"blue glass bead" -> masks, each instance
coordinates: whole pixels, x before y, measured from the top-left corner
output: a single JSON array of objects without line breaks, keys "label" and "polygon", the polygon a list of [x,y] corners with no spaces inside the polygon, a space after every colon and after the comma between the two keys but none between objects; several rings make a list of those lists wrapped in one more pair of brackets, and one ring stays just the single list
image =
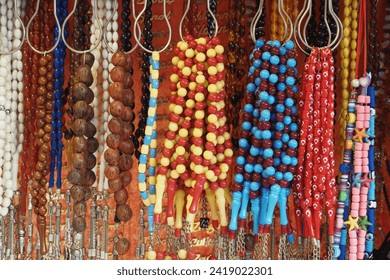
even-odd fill
[{"label": "blue glass bead", "polygon": [[152,64],[151,62],[153,69],[158,70],[160,69],[160,65],[159,61],[153,60],[152,59]]},{"label": "blue glass bead", "polygon": [[148,170],[149,175],[148,173],[149,176],[154,176],[155,174],[155,167],[149,167]]},{"label": "blue glass bead", "polygon": [[298,131],[298,125],[295,123],[291,123],[290,126],[290,131],[294,132]]},{"label": "blue glass bead", "polygon": [[139,159],[139,163],[144,164],[148,163],[147,162],[147,155],[141,154]]},{"label": "blue glass bead", "polygon": [[258,156],[260,152],[259,148],[253,146],[249,149],[251,150],[249,151],[252,156]]},{"label": "blue glass bead", "polygon": [[275,74],[270,74],[269,79],[268,79],[270,83],[277,83],[278,81],[278,76]]},{"label": "blue glass bead", "polygon": [[290,172],[286,172],[284,175],[284,179],[288,181],[289,182],[291,182],[293,179],[293,174]]},{"label": "blue glass bead", "polygon": [[250,130],[252,126],[250,122],[246,121],[242,123],[242,129],[247,131],[251,131]]},{"label": "blue glass bead", "polygon": [[291,157],[291,164],[292,166],[296,166],[298,163],[298,159],[295,157]]},{"label": "blue glass bead", "polygon": [[250,92],[255,92],[256,91],[256,87],[254,83],[248,83],[247,87],[247,91]]},{"label": "blue glass bead", "polygon": [[273,46],[274,43],[273,40],[269,40],[265,43],[272,46]]},{"label": "blue glass bead", "polygon": [[150,157],[155,158],[157,155],[157,149],[150,149],[150,153],[149,151],[150,155]]},{"label": "blue glass bead", "polygon": [[244,165],[245,163],[245,157],[241,156],[238,156],[236,159],[236,163],[239,165]]},{"label": "blue glass bead", "polygon": [[351,170],[351,168],[350,164],[349,164],[344,163],[340,165],[339,169],[342,175],[343,174],[349,174]]},{"label": "blue glass bead", "polygon": [[261,83],[261,79],[262,78],[258,77],[255,79],[255,85],[258,87]]},{"label": "blue glass bead", "polygon": [[255,138],[258,139],[262,139],[262,131],[258,129],[259,130],[257,130],[253,133]]},{"label": "blue glass bead", "polygon": [[253,172],[253,165],[248,163],[246,165],[245,163],[245,168],[244,168],[246,172],[251,173]]},{"label": "blue glass bead", "polygon": [[277,40],[274,40],[273,42],[273,46],[279,48],[281,47],[281,42]]},{"label": "blue glass bead", "polygon": [[271,166],[270,166],[266,168],[265,171],[266,175],[271,176],[273,176],[275,173],[275,168]]},{"label": "blue glass bead", "polygon": [[290,243],[294,243],[294,234],[288,234],[287,237],[288,242]]},{"label": "blue glass bead", "polygon": [[251,129],[252,134],[254,134],[259,130],[257,126],[253,126]]},{"label": "blue glass bead", "polygon": [[292,114],[295,114],[293,115],[297,114],[297,107],[296,106],[292,106],[291,108],[292,110]]},{"label": "blue glass bead", "polygon": [[257,67],[251,66],[250,65],[249,71],[249,75],[251,75],[255,72],[256,68]]},{"label": "blue glass bead", "polygon": [[264,69],[262,70],[261,70],[260,74],[260,78],[264,79],[268,79],[268,78],[270,74],[268,70]]},{"label": "blue glass bead", "polygon": [[146,122],[148,126],[153,126],[154,120],[153,122],[153,118],[148,117],[147,120],[147,122]]},{"label": "blue glass bead", "polygon": [[287,165],[290,165],[291,163],[291,157],[287,155],[286,155],[282,158],[282,162]]},{"label": "blue glass bead", "polygon": [[254,54],[254,50],[249,56],[249,59],[252,60],[254,56],[253,52]]},{"label": "blue glass bead", "polygon": [[290,86],[294,85],[295,83],[295,78],[291,76],[290,76],[286,78],[286,84]]},{"label": "blue glass bead", "polygon": [[251,182],[250,185],[250,190],[254,191],[258,191],[260,188],[260,183],[258,182]]},{"label": "blue glass bead", "polygon": [[141,193],[140,191],[140,195],[143,200],[147,199],[148,197],[148,193],[146,191],[142,191]]},{"label": "blue glass bead", "polygon": [[240,139],[238,145],[239,143],[239,147],[246,148],[248,147],[248,143],[247,139],[243,138]]},{"label": "blue glass bead", "polygon": [[270,131],[268,130],[264,130],[262,133],[262,138],[266,140],[271,138],[272,135]]},{"label": "blue glass bead", "polygon": [[248,113],[251,113],[252,112],[254,108],[252,104],[246,104],[244,107],[244,111]]},{"label": "blue glass bead", "polygon": [[261,111],[261,115],[260,120],[265,121],[269,121],[271,114],[269,110],[265,109],[266,110]]},{"label": "blue glass bead", "polygon": [[268,97],[268,98],[267,102],[272,105],[273,104],[275,103],[275,97],[271,95]]},{"label": "blue glass bead", "polygon": [[138,182],[145,182],[146,178],[146,177],[145,173],[138,173]]},{"label": "blue glass bead", "polygon": [[277,122],[275,125],[275,129],[278,131],[283,131],[284,127],[284,124],[281,122]]},{"label": "blue glass bead", "polygon": [[259,115],[259,110],[258,109],[254,109],[252,113],[252,116],[256,118],[259,118],[260,114]]},{"label": "blue glass bead", "polygon": [[287,143],[290,139],[289,135],[285,133],[285,134],[282,135],[282,142],[286,143],[286,141]]},{"label": "blue glass bead", "polygon": [[259,99],[263,101],[266,101],[267,100],[269,96],[268,92],[264,91],[261,91],[259,94]]},{"label": "blue glass bead", "polygon": [[287,49],[283,46],[282,45],[279,49],[279,53],[281,57],[282,56],[286,55],[287,51]]},{"label": "blue glass bead", "polygon": [[298,92],[298,86],[297,85],[293,85],[292,88],[293,92],[296,93]]},{"label": "blue glass bead", "polygon": [[285,106],[282,104],[277,104],[275,108],[277,113],[283,113],[285,110]]},{"label": "blue glass bead", "polygon": [[275,173],[275,178],[278,180],[282,180],[283,178],[283,173],[278,171]]},{"label": "blue glass bead", "polygon": [[255,164],[254,167],[254,172],[259,173],[263,172],[263,168],[261,164]]},{"label": "blue glass bead", "polygon": [[151,83],[152,88],[157,89],[159,88],[159,80],[152,80]]},{"label": "blue glass bead", "polygon": [[295,139],[291,139],[290,141],[289,139],[288,145],[290,148],[295,149],[298,147],[298,143]]},{"label": "blue glass bead", "polygon": [[242,183],[244,179],[242,174],[235,174],[234,178],[236,183]]},{"label": "blue glass bead", "polygon": [[260,68],[261,66],[261,60],[259,59],[257,59],[253,61],[253,66],[257,68]]},{"label": "blue glass bead", "polygon": [[156,107],[157,106],[157,102],[156,98],[150,98],[149,101],[149,106],[152,107]]},{"label": "blue glass bead", "polygon": [[272,158],[273,154],[273,150],[270,148],[268,148],[264,150],[263,157],[266,158]]},{"label": "blue glass bead", "polygon": [[274,158],[274,165],[275,167],[279,166],[281,162],[280,158]]},{"label": "blue glass bead", "polygon": [[288,68],[284,65],[279,65],[279,73],[283,74],[286,73],[287,69]]},{"label": "blue glass bead", "polygon": [[284,46],[285,46],[287,50],[290,50],[294,48],[294,42],[292,40],[288,40],[285,44]]},{"label": "blue glass bead", "polygon": [[294,100],[291,98],[286,98],[285,101],[285,105],[288,107],[292,107],[294,104]]},{"label": "blue glass bead", "polygon": [[277,84],[277,89],[278,91],[282,91],[282,92],[286,90],[286,84],[281,82]]},{"label": "blue glass bead", "polygon": [[287,66],[291,68],[295,67],[296,65],[296,59],[292,58],[289,58],[286,63],[287,63]]},{"label": "blue glass bead", "polygon": [[274,140],[273,143],[273,147],[276,149],[281,149],[283,145],[282,141],[280,140]]},{"label": "blue glass bead", "polygon": [[272,55],[270,59],[270,63],[273,65],[278,65],[280,61],[280,60],[279,56],[273,55]]},{"label": "blue glass bead", "polygon": [[264,45],[264,40],[260,39],[258,40],[256,40],[256,47],[258,48],[262,48]]},{"label": "blue glass bead", "polygon": [[289,116],[285,116],[283,120],[283,122],[286,126],[287,125],[291,124],[292,120],[293,119]]},{"label": "blue glass bead", "polygon": [[262,54],[262,58],[265,62],[266,61],[270,60],[271,56],[271,53],[267,51],[265,52],[263,52]]}]

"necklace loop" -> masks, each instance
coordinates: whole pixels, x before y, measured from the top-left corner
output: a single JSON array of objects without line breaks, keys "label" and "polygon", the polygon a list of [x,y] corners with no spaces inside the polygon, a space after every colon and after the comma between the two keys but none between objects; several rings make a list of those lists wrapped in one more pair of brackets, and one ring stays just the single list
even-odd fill
[{"label": "necklace loop", "polygon": [[258,22],[259,21],[262,14],[263,9],[264,5],[264,0],[260,0],[259,7],[258,5],[258,10],[255,15],[251,23],[250,28],[250,35],[254,43],[255,42],[256,42],[255,30]]},{"label": "necklace loop", "polygon": [[187,5],[182,17],[179,24],[179,35],[182,41],[185,41],[183,37],[182,30],[182,28],[183,22],[189,11],[190,7],[191,0],[188,0],[187,3]]},{"label": "necklace loop", "polygon": [[[134,24],[133,31],[134,33],[134,37],[138,45],[145,51],[152,54],[154,52],[156,52],[160,53],[166,50],[169,45],[171,42],[172,33],[172,29],[167,16],[166,9],[166,0],[163,1],[163,12],[164,20],[166,21],[168,29],[168,40],[166,44],[161,50],[157,51],[153,51],[148,49],[141,44],[140,39],[142,37],[138,22],[142,14],[146,11],[147,5],[147,1],[145,0],[144,3],[144,7],[143,9],[136,18]],[[135,27],[138,27],[138,31],[140,32],[139,38],[137,38],[137,28]]]},{"label": "necklace loop", "polygon": [[0,51],[0,55],[9,55],[14,53],[18,51],[22,48],[24,41],[26,37],[26,29],[20,16],[17,11],[17,0],[14,0],[14,12],[16,19],[20,22],[21,26],[22,34],[22,38],[20,44],[14,49],[8,52],[4,52]]},{"label": "necklace loop", "polygon": [[[37,0],[37,3],[35,11],[33,15],[30,19],[26,27],[25,34],[26,39],[28,44],[31,48],[34,51],[39,54],[47,56],[46,55],[49,53],[55,50],[58,45],[60,41],[60,36],[58,36],[56,41],[54,45],[51,49],[47,50],[41,51],[37,49],[31,44],[29,36],[29,32],[30,26],[34,19],[37,15],[39,10],[40,2],[40,0]],[[59,30],[61,30],[61,26],[58,19],[56,10],[57,6],[57,2],[58,1],[54,0],[54,7],[53,12],[54,10],[54,16],[57,28],[58,26]]]},{"label": "necklace loop", "polygon": [[[74,0],[74,6],[72,10],[66,18],[63,23],[61,30],[61,36],[63,41],[67,48],[71,50],[73,52],[79,54],[85,54],[90,52],[97,48],[97,47],[100,43],[102,40],[103,29],[101,24],[99,20],[97,20],[97,24],[100,32],[99,33],[99,39],[89,50],[85,50],[83,51],[77,50],[72,47],[67,43],[65,33],[65,28],[64,28],[67,23],[72,15],[74,14],[77,6],[78,0]],[[93,14],[99,14],[97,13],[97,9],[98,3],[97,5],[97,0],[92,0],[95,4],[93,10]]]}]

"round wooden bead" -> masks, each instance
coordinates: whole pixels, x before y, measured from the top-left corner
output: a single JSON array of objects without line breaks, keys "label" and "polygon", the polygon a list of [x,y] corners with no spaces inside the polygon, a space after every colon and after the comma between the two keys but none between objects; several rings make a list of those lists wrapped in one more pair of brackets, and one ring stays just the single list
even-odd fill
[{"label": "round wooden bead", "polygon": [[115,82],[111,84],[110,85],[108,91],[111,98],[112,98],[116,101],[122,101],[123,99],[123,84],[120,82]]},{"label": "round wooden bead", "polygon": [[72,127],[72,129],[73,133],[77,136],[83,136],[86,132],[87,125],[87,121],[84,119],[77,119],[73,122]]},{"label": "round wooden bead", "polygon": [[116,249],[119,255],[125,255],[128,251],[130,248],[130,244],[129,240],[125,238],[121,238],[116,244]]},{"label": "round wooden bead", "polygon": [[122,120],[128,122],[129,122],[133,121],[135,116],[133,110],[129,107],[124,107],[123,111],[121,115]]},{"label": "round wooden bead", "polygon": [[112,133],[120,135],[121,134],[123,122],[118,118],[112,118],[108,123],[108,128],[110,131]]},{"label": "round wooden bead", "polygon": [[115,179],[109,179],[108,181],[108,185],[111,190],[115,192],[120,190],[121,189],[123,185],[122,183],[122,179],[119,177]]},{"label": "round wooden bead", "polygon": [[131,136],[133,132],[133,126],[131,124],[124,122],[123,123],[122,129],[120,134],[123,140],[124,139],[130,139]]},{"label": "round wooden bead", "polygon": [[128,171],[123,171],[120,173],[120,177],[122,181],[122,185],[125,187],[126,187],[130,184],[132,180],[132,176],[130,172]]},{"label": "round wooden bead", "polygon": [[85,216],[86,212],[86,205],[85,201],[79,201],[75,203],[74,204],[73,209],[73,213],[77,216]]},{"label": "round wooden bead", "polygon": [[85,132],[84,135],[88,138],[92,138],[96,134],[97,130],[94,124],[90,122],[86,122],[85,128]]},{"label": "round wooden bead", "polygon": [[[117,134],[111,134],[107,136],[106,141],[108,147],[113,149],[117,149],[121,146],[123,142],[121,142],[121,137]],[[121,152],[123,152],[122,149]]]},{"label": "round wooden bead", "polygon": [[110,76],[113,82],[118,82],[123,83],[124,80],[126,75],[126,72],[124,68],[120,66],[117,66],[113,68],[110,73]]},{"label": "round wooden bead", "polygon": [[72,88],[73,98],[74,101],[84,101],[88,103],[88,104],[92,103],[94,98],[94,94],[92,90],[83,83],[77,82],[79,83],[74,84]]},{"label": "round wooden bead", "polygon": [[86,53],[80,56],[80,60],[79,60],[81,65],[84,65],[82,64],[89,66],[89,67],[93,67],[93,66],[95,59],[94,55],[91,53]]},{"label": "round wooden bead", "polygon": [[116,210],[116,214],[119,220],[123,222],[126,222],[131,219],[132,215],[132,211],[128,204],[121,204],[123,205],[119,205]]},{"label": "round wooden bead", "polygon": [[86,139],[82,136],[76,136],[75,138],[74,136],[73,142],[74,152],[78,153],[82,153],[86,151],[87,149],[87,139]]},{"label": "round wooden bead", "polygon": [[80,170],[78,170],[76,169],[69,172],[67,178],[70,183],[74,185],[79,184],[82,182],[82,179],[85,173]]},{"label": "round wooden bead", "polygon": [[76,232],[83,232],[86,228],[86,222],[84,218],[79,216],[80,217],[75,217],[73,220],[72,224],[73,228]]},{"label": "round wooden bead", "polygon": [[118,167],[113,165],[107,164],[104,171],[105,175],[109,180],[119,178],[119,175],[120,171]]},{"label": "round wooden bead", "polygon": [[127,201],[128,197],[128,193],[126,189],[122,187],[122,188],[115,192],[114,195],[114,199],[118,205],[125,204]]},{"label": "round wooden bead", "polygon": [[87,170],[91,170],[96,166],[97,160],[96,156],[92,153],[87,153],[85,156],[85,167]]},{"label": "round wooden bead", "polygon": [[89,138],[86,142],[87,146],[87,150],[89,153],[93,153],[97,151],[99,147],[99,143],[97,139],[93,137],[91,138]]},{"label": "round wooden bead", "polygon": [[87,170],[84,172],[85,174],[83,178],[83,185],[87,186],[91,186],[95,183],[96,179],[96,176],[94,172],[90,170]]},{"label": "round wooden bead", "polygon": [[77,101],[73,106],[73,113],[76,119],[86,119],[86,117],[89,105],[84,101]]},{"label": "round wooden bead", "polygon": [[127,89],[125,90],[124,90],[122,94],[123,94],[122,97],[123,104],[126,106],[131,106],[134,102],[134,91],[131,89]]},{"label": "round wooden bead", "polygon": [[115,149],[109,148],[104,153],[104,158],[108,164],[117,165],[118,165],[119,161],[120,155],[119,151]]},{"label": "round wooden bead", "polygon": [[118,147],[120,152],[126,154],[133,154],[134,152],[134,144],[131,140],[128,140],[120,142],[119,147]]},{"label": "round wooden bead", "polygon": [[119,159],[119,166],[120,170],[125,171],[130,170],[132,168],[133,164],[133,160],[131,156],[131,155],[126,154],[122,154]]},{"label": "round wooden bead", "polygon": [[118,52],[114,53],[111,60],[112,64],[116,66],[120,66],[127,70],[133,69],[132,68],[132,61],[131,56],[124,53],[120,51],[116,51]]},{"label": "round wooden bead", "polygon": [[76,70],[76,79],[80,82],[84,83],[87,87],[90,87],[92,84],[94,79],[92,74],[91,67],[87,65],[80,65]]},{"label": "round wooden bead", "polygon": [[84,169],[86,165],[86,163],[84,155],[81,153],[75,153],[73,156],[73,167],[77,169]]},{"label": "round wooden bead", "polygon": [[73,185],[71,189],[70,195],[71,193],[71,198],[77,202],[78,201],[82,201],[85,197],[84,187],[80,185]]},{"label": "round wooden bead", "polygon": [[110,114],[115,117],[121,117],[123,113],[124,109],[124,106],[122,102],[120,101],[112,101],[110,105]]}]

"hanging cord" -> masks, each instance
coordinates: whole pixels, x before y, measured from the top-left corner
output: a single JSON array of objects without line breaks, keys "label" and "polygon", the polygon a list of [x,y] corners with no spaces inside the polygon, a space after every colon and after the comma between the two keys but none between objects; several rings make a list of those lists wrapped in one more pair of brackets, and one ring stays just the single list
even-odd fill
[{"label": "hanging cord", "polygon": [[207,0],[207,22],[208,34],[210,38],[213,37],[213,33],[217,34],[218,28],[217,21],[215,15],[216,15],[217,5],[216,0]]},{"label": "hanging cord", "polygon": [[359,76],[359,66],[362,50],[363,52],[363,76],[364,78],[367,74],[367,49],[366,42],[367,44],[366,25],[366,0],[360,0],[359,21],[358,34],[357,51],[356,62],[357,66],[355,70],[355,77],[358,78]]}]

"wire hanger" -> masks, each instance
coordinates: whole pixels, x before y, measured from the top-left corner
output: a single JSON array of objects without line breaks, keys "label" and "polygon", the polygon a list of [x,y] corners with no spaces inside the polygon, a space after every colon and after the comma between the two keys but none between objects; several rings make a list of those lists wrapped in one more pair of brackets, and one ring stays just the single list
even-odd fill
[{"label": "wire hanger", "polygon": [[[37,0],[36,8],[34,13],[27,24],[25,32],[26,32],[26,37],[25,35],[28,44],[31,48],[34,51],[39,54],[44,55],[53,51],[55,50],[58,45],[60,41],[60,36],[58,36],[54,45],[51,49],[43,51],[41,51],[37,49],[31,44],[29,36],[29,30],[30,26],[33,21],[33,19],[37,16],[39,9],[40,4],[40,0]],[[56,12],[57,2],[58,1],[54,0],[54,7],[53,9],[55,21],[59,31],[61,30],[61,26]]]},{"label": "wire hanger", "polygon": [[264,0],[260,0],[259,4],[258,9],[254,17],[251,22],[250,29],[250,34],[253,41],[254,43],[257,40],[255,34],[256,26],[262,14],[264,5]]},{"label": "wire hanger", "polygon": [[22,31],[22,36],[20,44],[14,49],[8,52],[4,52],[0,50],[0,55],[9,55],[14,53],[18,51],[22,48],[24,41],[26,37],[26,29],[20,16],[17,11],[17,0],[14,0],[14,12],[16,19],[20,22]]},{"label": "wire hanger", "polygon": [[[97,24],[100,32],[99,33],[99,40],[96,40],[95,44],[88,50],[81,51],[73,48],[67,43],[65,33],[65,28],[64,28],[67,23],[72,15],[74,14],[77,6],[78,0],[74,0],[74,5],[73,9],[65,19],[62,26],[61,31],[61,36],[63,41],[67,48],[71,50],[73,52],[79,54],[85,54],[92,51],[98,47],[102,40],[103,34],[103,29],[99,19],[98,21],[97,19]],[[93,14],[97,16],[98,15],[97,6],[98,8],[97,0],[92,0],[90,1],[94,1],[94,3]]]},{"label": "wire hanger", "polygon": [[[324,47],[329,47],[333,51],[340,43],[342,39],[343,35],[343,29],[342,22],[334,12],[332,0],[326,0],[324,10],[324,20],[328,33],[328,45]],[[310,46],[307,41],[305,36],[308,23],[312,13],[312,4],[311,0],[305,0],[303,7],[301,11],[298,15],[294,24],[294,37],[297,45],[306,55],[310,54],[303,48],[303,44],[307,49],[311,49],[315,46]],[[329,9],[329,14],[333,19],[337,27],[336,32],[335,38],[331,41],[332,34],[328,22],[328,11]],[[306,18],[305,24],[302,29],[302,21]]]},{"label": "wire hanger", "polygon": [[[103,39],[105,44],[110,52],[114,53],[115,51],[109,44],[107,41],[107,28],[109,23],[113,18],[115,14],[118,10],[118,0],[114,0],[113,11],[110,17],[107,21],[103,29]],[[135,11],[135,7],[134,0],[132,0],[132,12],[134,19],[136,18]],[[125,54],[129,54],[133,52],[138,46],[138,42],[137,40],[135,45],[130,51],[126,52],[125,53]],[[137,23],[138,30],[139,34],[142,34],[140,25]],[[140,38],[137,39],[140,40]]]},{"label": "wire hanger", "polygon": [[[147,0],[144,0],[144,7],[135,20],[133,30],[134,34],[134,38],[139,46],[145,51],[151,53],[155,52],[146,48],[141,44],[140,40],[142,35],[138,22],[141,16],[146,10],[147,4]],[[164,20],[166,21],[168,29],[168,40],[166,44],[161,50],[157,51],[159,53],[165,51],[171,42],[172,32],[171,26],[168,19],[166,9],[166,0],[163,0],[163,12]],[[140,33],[138,37],[137,35],[137,26]]]}]

